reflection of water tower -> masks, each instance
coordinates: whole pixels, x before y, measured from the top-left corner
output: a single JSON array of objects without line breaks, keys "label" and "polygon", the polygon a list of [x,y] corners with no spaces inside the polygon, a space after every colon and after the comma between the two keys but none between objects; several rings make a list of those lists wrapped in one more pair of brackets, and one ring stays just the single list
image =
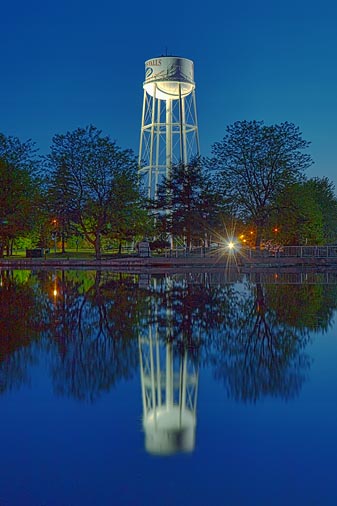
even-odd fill
[{"label": "reflection of water tower", "polygon": [[157,187],[163,178],[169,176],[171,165],[180,163],[187,164],[194,158],[199,155],[199,146],[195,94],[194,69],[192,60],[170,56],[165,56],[145,61],[145,71],[144,94],[139,154],[139,172],[142,177],[148,197],[156,198]]},{"label": "reflection of water tower", "polygon": [[143,426],[145,434],[145,445],[148,452],[159,455],[169,455],[178,452],[188,452],[193,451],[195,445],[196,413],[198,378],[198,367],[190,357],[186,349],[182,352],[174,353],[174,348],[171,342],[165,342],[158,337],[158,332],[155,325],[150,325],[148,335],[139,337],[140,353],[140,363],[143,407]]}]

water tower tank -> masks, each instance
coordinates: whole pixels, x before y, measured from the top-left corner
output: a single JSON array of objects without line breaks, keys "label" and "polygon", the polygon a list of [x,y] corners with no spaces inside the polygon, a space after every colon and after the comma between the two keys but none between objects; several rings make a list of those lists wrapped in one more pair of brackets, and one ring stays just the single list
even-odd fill
[{"label": "water tower tank", "polygon": [[162,100],[175,99],[189,95],[195,87],[193,62],[189,59],[171,56],[150,59],[145,62],[145,77],[144,88],[148,94]]}]

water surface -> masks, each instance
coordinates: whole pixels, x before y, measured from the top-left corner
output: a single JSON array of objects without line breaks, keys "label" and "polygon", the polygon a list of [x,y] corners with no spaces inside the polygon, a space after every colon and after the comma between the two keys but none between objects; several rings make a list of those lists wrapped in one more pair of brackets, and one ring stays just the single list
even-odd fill
[{"label": "water surface", "polygon": [[65,506],[226,504],[231,505],[337,504],[337,352],[336,329],[337,285],[334,278],[323,275],[231,276],[219,273],[196,273],[158,276],[118,274],[105,271],[17,271],[2,271],[0,281],[0,376],[1,450],[0,505]]}]

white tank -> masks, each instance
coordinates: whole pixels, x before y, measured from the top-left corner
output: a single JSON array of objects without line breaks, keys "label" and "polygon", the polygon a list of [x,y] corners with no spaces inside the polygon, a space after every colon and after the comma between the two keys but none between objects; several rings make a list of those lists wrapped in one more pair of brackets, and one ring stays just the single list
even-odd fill
[{"label": "white tank", "polygon": [[143,87],[150,96],[163,100],[173,99],[174,100],[189,95],[195,87],[194,78],[194,67],[192,61],[185,58],[170,56],[164,56],[150,59],[145,62],[145,79]]}]

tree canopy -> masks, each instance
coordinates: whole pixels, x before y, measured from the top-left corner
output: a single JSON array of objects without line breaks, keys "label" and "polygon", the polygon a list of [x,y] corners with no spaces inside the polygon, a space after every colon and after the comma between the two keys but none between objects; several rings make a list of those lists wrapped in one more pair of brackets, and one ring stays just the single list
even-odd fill
[{"label": "tree canopy", "polygon": [[337,240],[337,200],[334,194],[334,188],[332,183],[326,178],[314,178],[304,181],[287,186],[277,197],[277,211],[271,215],[272,229],[277,229],[277,237],[279,243],[292,245],[319,244],[331,243]]},{"label": "tree canopy", "polygon": [[0,158],[11,166],[28,171],[31,175],[36,176],[38,171],[39,163],[37,156],[37,149],[34,142],[30,139],[24,142],[20,141],[20,139],[14,136],[7,136],[0,132]]},{"label": "tree canopy", "polygon": [[97,259],[101,254],[101,239],[102,235],[120,236],[122,231],[126,234],[133,234],[137,232],[137,225],[144,222],[144,215],[141,204],[141,196],[138,190],[137,162],[132,150],[123,150],[94,126],[90,126],[83,128],[79,128],[70,133],[54,135],[49,154],[46,158],[46,163],[49,170],[48,184],[49,192],[57,197],[54,201],[54,210],[57,215],[74,220],[89,243],[94,246]]},{"label": "tree canopy", "polygon": [[277,209],[277,197],[282,190],[290,184],[301,180],[304,176],[304,171],[313,163],[310,155],[302,153],[311,144],[303,139],[298,127],[288,122],[275,125],[265,125],[263,121],[239,121],[227,127],[227,132],[223,140],[214,144],[212,148],[212,157],[209,161],[209,167],[218,174],[219,185],[226,197],[231,199],[236,216],[255,225],[257,231],[256,238],[256,246],[260,246],[263,230],[268,225],[271,213]]},{"label": "tree canopy", "polygon": [[26,235],[33,228],[36,221],[39,209],[39,185],[37,177],[38,162],[34,143],[31,141],[22,142],[17,138],[0,133],[0,243],[0,256],[3,256],[4,249],[6,248],[8,254],[11,247],[12,241],[18,237]]},{"label": "tree canopy", "polygon": [[225,207],[224,203],[220,194],[216,191],[211,178],[207,176],[201,164],[200,160],[196,159],[189,164],[178,164],[172,167],[169,177],[162,183],[158,189],[158,194],[156,203],[156,208],[163,212],[159,215],[159,219],[167,232],[173,236],[184,238],[189,249],[194,241],[206,243],[211,232],[215,230]]},{"label": "tree canopy", "polygon": [[49,154],[38,158],[35,144],[30,140],[23,142],[17,138],[0,133],[0,255],[6,248],[8,255],[15,242],[49,247],[53,237],[61,239],[63,253],[68,239],[77,244],[83,240],[92,245],[98,259],[106,242],[110,246],[152,235],[161,243],[170,237],[177,239],[178,244],[184,241],[186,246],[205,245],[222,237],[225,230],[234,226],[245,233],[248,226],[252,245],[260,247],[263,240],[277,239],[281,244],[311,244],[334,243],[337,239],[337,202],[334,185],[327,177],[307,179],[304,171],[313,163],[310,155],[304,152],[311,144],[303,139],[298,127],[288,122],[266,126],[263,121],[239,121],[227,127],[223,140],[213,144],[211,157],[173,166],[167,179],[159,186],[152,216],[139,188],[138,163],[132,149],[122,149],[93,125],[53,136]]},{"label": "tree canopy", "polygon": [[304,183],[308,190],[313,196],[320,210],[322,217],[322,223],[323,229],[322,231],[323,241],[327,243],[335,242],[337,239],[337,199],[335,193],[335,185],[326,177],[319,178],[318,176],[310,179]]}]

